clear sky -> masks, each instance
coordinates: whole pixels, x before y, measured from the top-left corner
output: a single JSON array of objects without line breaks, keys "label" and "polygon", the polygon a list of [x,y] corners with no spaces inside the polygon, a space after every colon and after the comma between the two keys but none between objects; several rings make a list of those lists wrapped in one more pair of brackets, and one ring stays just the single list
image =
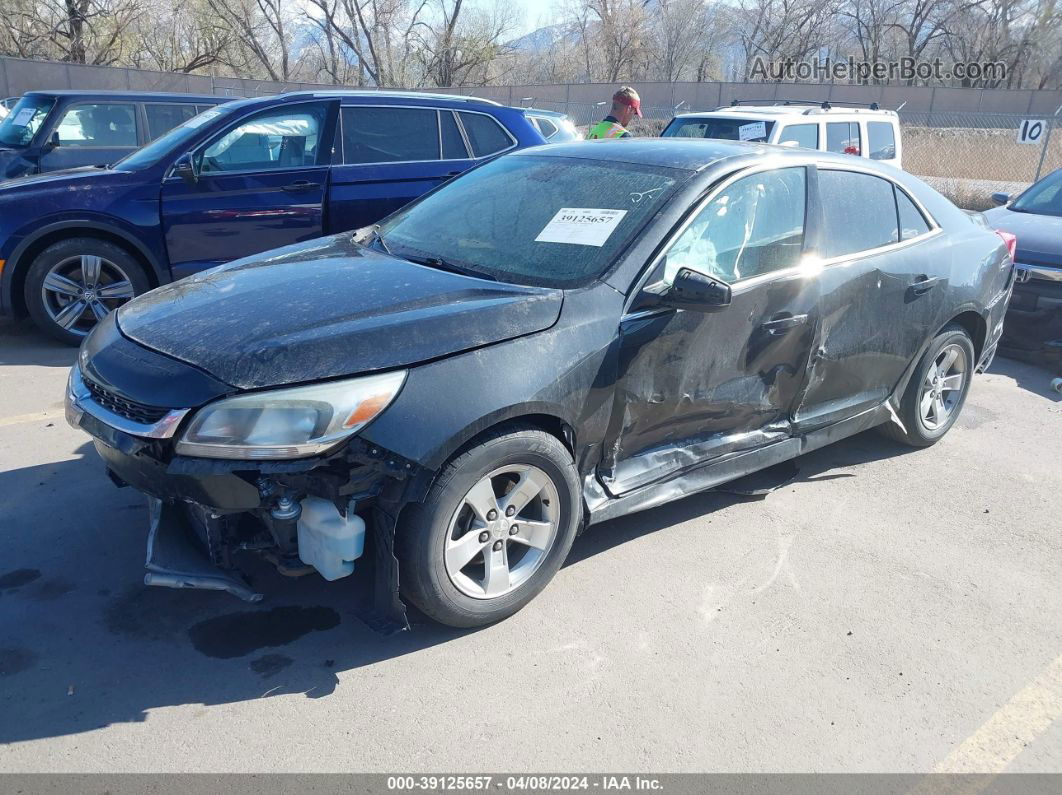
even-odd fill
[{"label": "clear sky", "polygon": [[506,2],[516,8],[522,15],[521,23],[515,33],[514,37],[520,36],[553,22],[555,14],[553,8],[554,3],[549,0],[506,0]]}]

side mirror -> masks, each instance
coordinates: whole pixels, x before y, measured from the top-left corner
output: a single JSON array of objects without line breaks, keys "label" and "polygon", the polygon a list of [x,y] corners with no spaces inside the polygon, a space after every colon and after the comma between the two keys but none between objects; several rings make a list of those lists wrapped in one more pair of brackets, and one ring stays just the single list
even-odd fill
[{"label": "side mirror", "polygon": [[676,275],[673,283],[660,297],[660,303],[672,307],[700,311],[711,311],[729,306],[732,298],[732,291],[730,286],[709,276],[699,273],[688,268],[681,268]]},{"label": "side mirror", "polygon": [[58,131],[54,131],[51,135],[44,148],[46,152],[49,152],[60,146],[60,137]]},{"label": "side mirror", "polygon": [[784,147],[797,148],[799,147],[799,142],[795,140],[787,140],[781,142],[780,145]]},{"label": "side mirror", "polygon": [[188,184],[196,184],[199,180],[199,174],[192,155],[187,153],[178,158],[174,164],[173,169],[173,173],[179,176]]},{"label": "side mirror", "polygon": [[1006,205],[1011,199],[1010,194],[999,192],[991,193],[991,200],[997,205]]}]

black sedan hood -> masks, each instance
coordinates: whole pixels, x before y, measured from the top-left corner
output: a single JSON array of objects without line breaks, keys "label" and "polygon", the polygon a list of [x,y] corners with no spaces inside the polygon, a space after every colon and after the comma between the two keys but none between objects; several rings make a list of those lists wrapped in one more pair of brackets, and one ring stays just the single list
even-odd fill
[{"label": "black sedan hood", "polygon": [[407,366],[545,329],[556,323],[562,301],[561,290],[502,284],[411,263],[355,244],[348,233],[234,262],[154,290],[120,308],[117,318],[121,333],[140,344],[190,364],[241,390],[281,385]]}]

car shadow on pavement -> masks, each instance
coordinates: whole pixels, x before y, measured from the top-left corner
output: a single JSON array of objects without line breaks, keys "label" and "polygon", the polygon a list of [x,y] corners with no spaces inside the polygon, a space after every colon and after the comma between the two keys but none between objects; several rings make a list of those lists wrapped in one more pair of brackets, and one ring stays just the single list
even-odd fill
[{"label": "car shadow on pavement", "polygon": [[131,489],[116,489],[106,478],[102,462],[87,442],[70,461],[0,472],[0,710],[0,744],[73,734],[117,723],[145,721],[151,709],[190,704],[217,705],[298,692],[317,699],[334,693],[342,672],[409,654],[469,634],[435,625],[411,613],[414,630],[383,638],[356,617],[359,600],[366,599],[372,571],[367,566],[347,580],[329,583],[318,577],[284,578],[264,564],[247,567],[255,585],[267,595],[263,602],[254,606],[223,593],[148,587],[143,584],[147,513],[143,498]]},{"label": "car shadow on pavement", "polygon": [[64,367],[70,367],[75,361],[78,349],[53,340],[41,332],[28,320],[14,320],[4,317],[0,322],[0,365],[34,365]]},{"label": "car shadow on pavement", "polygon": [[[444,644],[470,633],[436,626],[411,611],[412,631],[383,638],[357,619],[358,606],[368,597],[372,568],[360,567],[351,579],[330,583],[318,577],[284,578],[263,563],[246,567],[254,585],[268,595],[255,606],[221,593],[147,587],[142,583],[147,517],[143,497],[130,489],[114,489],[90,443],[85,443],[70,460],[0,473],[0,715],[0,744],[74,734],[118,723],[145,721],[151,710],[171,706],[228,704],[288,693],[319,699],[335,692],[344,672]],[[708,493],[594,527],[576,541],[567,565],[573,565],[631,539],[741,501],[739,496]],[[862,434],[799,459],[799,475],[788,487],[838,474],[828,471],[897,455],[909,450],[873,434]]]},{"label": "car shadow on pavement", "polygon": [[1016,385],[1028,391],[1056,402],[1062,402],[1062,395],[1051,388],[1051,382],[1053,378],[1062,376],[1062,371],[1053,372],[1045,365],[1039,365],[997,355],[987,372],[991,374],[1004,376],[1013,380]]}]

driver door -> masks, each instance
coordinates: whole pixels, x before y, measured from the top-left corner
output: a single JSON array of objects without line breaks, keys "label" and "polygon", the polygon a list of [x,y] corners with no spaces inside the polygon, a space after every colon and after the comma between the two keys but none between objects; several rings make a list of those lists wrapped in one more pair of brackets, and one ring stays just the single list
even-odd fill
[{"label": "driver door", "polygon": [[216,136],[192,156],[199,176],[194,184],[172,174],[165,179],[161,193],[161,209],[166,246],[175,278],[221,263],[274,248],[319,237],[324,233],[323,215],[338,102],[319,101],[281,106],[250,116]]},{"label": "driver door", "polygon": [[731,305],[700,310],[650,307],[636,299],[620,327],[619,380],[599,478],[614,497],[727,455],[789,438],[791,413],[798,402],[815,336],[818,287],[800,265],[806,249],[807,169],[798,167],[762,171],[742,176],[726,184],[702,204],[654,266],[642,296],[665,291],[680,268],[688,268],[731,285]]}]

